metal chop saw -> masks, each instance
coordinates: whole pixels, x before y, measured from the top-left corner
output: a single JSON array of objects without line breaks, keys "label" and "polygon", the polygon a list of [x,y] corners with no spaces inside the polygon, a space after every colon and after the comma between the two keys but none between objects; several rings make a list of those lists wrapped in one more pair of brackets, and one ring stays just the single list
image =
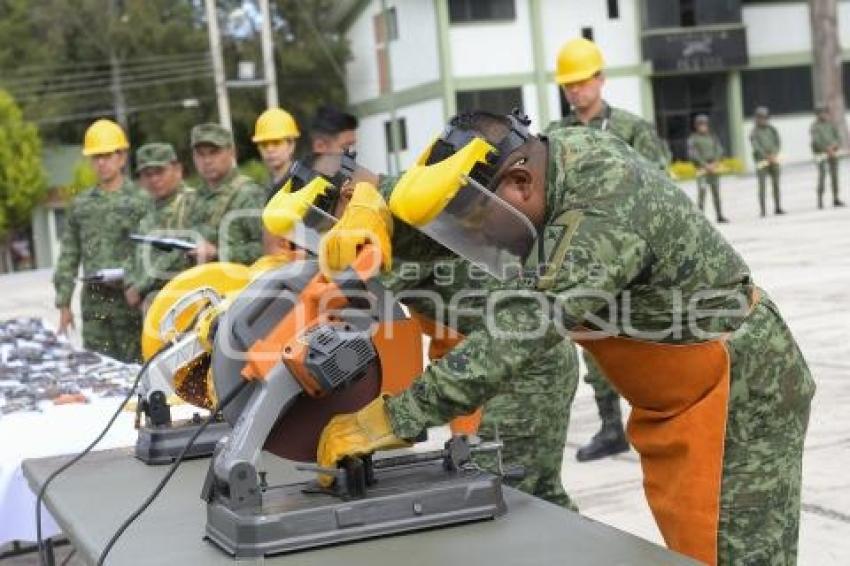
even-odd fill
[{"label": "metal chop saw", "polygon": [[[162,289],[146,314],[142,343],[143,357],[149,362],[140,382],[136,414],[137,441],[135,448],[136,457],[149,464],[167,464],[175,459],[201,424],[200,414],[195,413],[191,419],[173,420],[169,400],[177,397],[193,406],[209,410],[215,405],[214,391],[207,386],[210,355],[210,347],[200,334],[210,319],[223,304],[227,296],[236,293],[250,281],[249,269],[243,265],[228,263],[213,263],[192,268],[179,274]],[[230,425],[218,418],[208,426],[190,448],[187,458],[211,456],[217,441],[230,430]]]},{"label": "metal chop saw", "polygon": [[[251,383],[223,410],[223,419],[234,428],[216,447],[201,495],[207,504],[206,538],[236,557],[268,555],[415,530],[496,517],[505,511],[500,477],[483,471],[470,462],[472,452],[499,450],[498,443],[472,445],[464,436],[450,441],[443,451],[380,458],[349,458],[337,469],[320,469],[313,464],[320,432],[333,415],[356,411],[380,394],[397,392],[407,387],[422,370],[421,330],[372,275],[375,255],[367,246],[353,266],[330,281],[321,274],[315,261],[298,261],[261,275],[239,294],[217,320],[210,367],[215,391],[223,398],[245,380]],[[326,490],[313,481],[270,487],[258,468],[261,449],[302,464],[299,469],[326,473],[336,478],[333,487]],[[309,214],[323,214],[314,207]]]}]

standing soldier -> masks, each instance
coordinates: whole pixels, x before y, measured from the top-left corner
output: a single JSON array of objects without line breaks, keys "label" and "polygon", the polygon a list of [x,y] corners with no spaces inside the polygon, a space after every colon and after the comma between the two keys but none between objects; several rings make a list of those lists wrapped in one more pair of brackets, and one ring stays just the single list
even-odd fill
[{"label": "standing soldier", "polygon": [[[136,171],[139,177],[139,183],[148,191],[154,205],[139,223],[138,233],[152,236],[185,238],[190,227],[189,214],[195,191],[183,182],[183,168],[172,145],[167,143],[149,143],[139,148],[136,153]],[[146,302],[146,296],[159,290],[174,275],[191,266],[191,262],[183,250],[163,251],[151,246],[137,246],[134,263],[125,292],[127,303],[134,308]]]},{"label": "standing soldier", "polygon": [[[262,113],[256,120],[254,133],[252,140],[257,146],[259,152],[268,171],[270,180],[265,192],[265,201],[268,202],[280,188],[292,165],[297,140],[300,136],[300,132],[294,119],[288,112],[279,108],[270,108]],[[291,243],[283,238],[275,236],[263,229],[262,238],[263,254],[270,256],[289,256],[293,249]]]},{"label": "standing soldier", "polygon": [[838,130],[834,124],[830,121],[827,109],[823,105],[816,108],[817,118],[810,128],[812,150],[815,155],[815,160],[818,166],[818,181],[817,188],[818,208],[823,210],[823,197],[825,190],[826,165],[828,165],[832,188],[834,206],[840,207],[845,205],[839,198],[838,171],[838,154],[841,142]]},{"label": "standing soldier", "polygon": [[194,127],[190,133],[194,164],[202,180],[201,186],[196,192],[196,199],[190,215],[190,223],[200,234],[203,239],[189,255],[201,262],[215,260],[251,264],[262,255],[261,226],[260,216],[265,202],[265,191],[249,178],[239,173],[236,164],[236,156],[232,133],[216,123],[204,123]]},{"label": "standing soldier", "polygon": [[781,148],[781,142],[779,134],[776,128],[768,122],[769,116],[769,111],[767,107],[761,106],[755,110],[755,124],[750,136],[758,181],[760,212],[762,217],[766,217],[766,177],[770,175],[772,183],[775,214],[780,215],[785,213],[781,208],[779,177],[780,177],[779,152]]},{"label": "standing soldier", "polygon": [[150,206],[149,199],[124,174],[129,143],[121,127],[111,120],[101,119],[93,123],[85,132],[83,154],[90,158],[97,177],[97,184],[76,196],[70,204],[66,214],[66,225],[62,237],[60,255],[53,279],[56,292],[56,305],[60,310],[59,332],[63,333],[75,324],[70,305],[79,268],[82,264],[84,285],[81,297],[83,347],[125,362],[137,361],[140,357],[141,313],[126,303],[124,292],[124,274],[130,267],[128,259],[133,257],[134,245],[129,238]]},{"label": "standing soldier", "polygon": [[280,183],[291,167],[297,139],[300,137],[300,132],[294,119],[288,112],[279,108],[269,108],[256,119],[255,130],[252,140],[257,146],[258,150],[269,173],[270,183],[267,189],[267,199],[271,198],[280,187]]},{"label": "standing soldier", "polygon": [[659,138],[653,125],[647,121],[625,110],[609,106],[602,97],[602,90],[605,83],[603,54],[596,44],[584,38],[577,38],[567,42],[560,50],[557,61],[556,79],[571,107],[571,112],[560,120],[550,124],[546,131],[549,132],[557,128],[572,126],[584,126],[607,131],[626,142],[642,156],[665,170],[669,164],[668,150],[665,145]]},{"label": "standing soldier", "polygon": [[694,119],[695,131],[687,138],[688,158],[697,166],[698,205],[700,210],[704,212],[705,202],[706,185],[710,188],[718,223],[725,223],[729,221],[722,215],[720,193],[720,160],[723,156],[724,150],[719,138],[710,131],[708,115],[700,114]]},{"label": "standing soldier", "polygon": [[[639,117],[624,110],[612,107],[605,102],[601,95],[605,80],[603,55],[596,44],[584,38],[577,38],[567,42],[558,53],[556,79],[571,106],[571,113],[560,120],[549,125],[547,133],[563,127],[581,126],[608,131],[626,142],[642,156],[666,172],[669,161],[669,150],[657,135],[653,125]],[[576,456],[579,462],[594,460],[626,451],[628,446],[622,421],[619,395],[611,386],[591,356],[585,351],[583,356],[587,370],[584,380],[593,387],[596,402],[602,426],[588,444],[578,449]]]}]

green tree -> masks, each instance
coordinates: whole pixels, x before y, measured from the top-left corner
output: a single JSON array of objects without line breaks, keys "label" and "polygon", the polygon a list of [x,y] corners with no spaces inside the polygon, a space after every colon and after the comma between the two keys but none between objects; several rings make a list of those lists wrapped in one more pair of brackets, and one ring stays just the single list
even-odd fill
[{"label": "green tree", "polygon": [[0,90],[0,245],[4,249],[13,230],[29,225],[32,209],[44,198],[46,191],[46,175],[43,169],[41,151],[41,141],[36,127],[23,119],[21,110],[7,92]]},{"label": "green tree", "polygon": [[[19,101],[26,117],[38,123],[45,143],[80,143],[85,129],[96,118],[114,116],[110,57],[117,59],[128,111],[128,133],[133,147],[153,140],[172,143],[189,166],[189,129],[196,123],[217,119],[203,2],[165,0],[0,0],[0,88],[7,88]],[[332,0],[278,0],[272,3],[276,66],[281,106],[292,112],[304,130],[318,104],[346,104],[342,69],[348,56],[347,42],[328,23],[325,15],[333,4]],[[263,88],[230,90],[234,131],[241,160],[257,156],[250,138],[256,116],[266,108]],[[223,38],[228,78],[235,78],[237,61],[248,59],[260,64],[259,33],[243,35],[231,34]],[[242,0],[218,0],[221,20],[234,8],[243,5]]]}]

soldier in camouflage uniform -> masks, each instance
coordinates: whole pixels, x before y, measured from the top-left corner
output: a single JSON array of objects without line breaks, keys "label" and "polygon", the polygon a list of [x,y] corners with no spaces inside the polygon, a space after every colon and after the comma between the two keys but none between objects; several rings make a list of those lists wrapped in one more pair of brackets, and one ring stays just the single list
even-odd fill
[{"label": "soldier in camouflage uniform", "polygon": [[190,213],[190,223],[204,240],[188,255],[202,262],[215,260],[251,264],[262,255],[261,215],[265,200],[264,189],[238,171],[232,133],[218,124],[206,123],[195,126],[190,134],[195,166],[202,180]]},{"label": "soldier in camouflage uniform", "polygon": [[709,128],[709,120],[707,115],[701,114],[695,117],[695,130],[687,139],[688,157],[697,166],[698,205],[700,210],[704,211],[705,204],[706,188],[710,189],[718,223],[725,223],[729,221],[723,216],[721,206],[719,165],[724,153],[723,147],[719,139]]},{"label": "soldier in camouflage uniform", "polygon": [[779,177],[780,179],[780,167],[778,158],[781,147],[781,140],[778,132],[775,127],[768,122],[769,110],[762,105],[755,110],[755,124],[750,134],[750,139],[753,151],[753,158],[756,164],[756,172],[758,180],[759,200],[761,217],[766,217],[766,177],[771,176],[775,214],[780,215],[785,214],[781,206]]},{"label": "soldier in camouflage uniform", "polygon": [[[147,190],[153,201],[153,207],[140,221],[137,233],[144,235],[187,239],[187,232],[190,228],[189,215],[195,191],[184,183],[182,166],[172,145],[165,143],[149,143],[139,148],[136,153],[136,168],[140,184]],[[134,264],[129,276],[125,296],[130,306],[139,306],[145,303],[173,276],[193,264],[182,250],[163,251],[151,246],[137,245]]]},{"label": "soldier in camouflage uniform", "polygon": [[[569,340],[564,340],[537,357],[506,383],[501,393],[486,402],[477,434],[486,440],[494,440],[496,431],[504,445],[502,455],[504,466],[521,466],[525,472],[524,478],[507,481],[514,487],[555,504],[576,509],[562,485],[561,471],[570,411],[578,380],[578,362],[575,348]],[[484,294],[488,288],[497,288],[497,280],[461,259],[435,262],[399,262],[391,272],[382,276],[382,284],[398,295],[418,315],[444,324],[457,321],[453,328],[465,336],[482,326],[483,311],[486,301]],[[496,458],[490,453],[475,456],[476,464],[495,472],[497,468]],[[461,301],[452,304],[452,296],[473,290]],[[437,301],[423,295],[429,292],[435,293],[441,299]],[[385,189],[391,190],[391,182]]]},{"label": "soldier in camouflage uniform", "polygon": [[[773,302],[753,284],[747,264],[676,186],[612,135],[587,128],[563,128],[544,140],[527,136],[498,156],[480,182],[517,209],[540,231],[553,233],[557,244],[527,276],[501,286],[520,290],[494,306],[490,323],[470,333],[459,347],[431,366],[401,395],[377,399],[356,414],[336,416],[326,427],[319,444],[319,465],[332,465],[343,457],[395,446],[484,403],[537,356],[563,340],[563,329],[605,329],[600,335],[583,332],[575,338],[590,349],[633,407],[628,432],[641,459],[646,495],[668,546],[709,564],[794,564],[796,557],[799,521],[802,453],[814,383],[801,352]],[[342,269],[349,260],[338,252],[365,239],[360,228],[376,234],[371,240],[388,245],[389,234],[396,257],[436,257],[441,253],[437,244],[410,234],[412,228],[398,221],[392,234],[385,205],[368,197],[370,186],[360,183],[351,198],[361,203],[351,216],[352,205],[322,242],[321,257],[329,269]],[[470,131],[497,147],[515,129],[504,117],[478,113],[452,121],[455,129]],[[402,214],[412,193],[398,194],[400,181],[391,198],[393,214]],[[485,224],[483,232],[497,239],[508,231]],[[531,250],[525,265],[532,268],[537,255]],[[626,309],[622,316],[612,316],[614,309]]]},{"label": "soldier in camouflage uniform", "polygon": [[817,107],[817,120],[810,126],[811,145],[818,168],[818,179],[817,190],[818,208],[823,209],[823,197],[825,190],[825,183],[826,171],[828,166],[832,190],[834,206],[841,207],[845,205],[839,198],[838,161],[838,153],[840,149],[841,141],[837,127],[830,121],[828,112],[825,107]]},{"label": "soldier in camouflage uniform", "polygon": [[120,126],[108,120],[98,120],[85,133],[83,154],[90,157],[98,180],[97,185],[82,192],[73,199],[66,212],[66,224],[62,235],[60,253],[53,279],[56,292],[56,305],[60,310],[59,332],[64,333],[74,323],[70,305],[79,268],[82,264],[84,279],[81,297],[82,337],[84,347],[125,362],[139,361],[140,354],[141,312],[126,303],[124,292],[125,280],[97,281],[97,274],[103,270],[123,269],[125,274],[129,271],[135,247],[129,237],[150,207],[150,200],[124,174],[129,144]]},{"label": "soldier in camouflage uniform", "polygon": [[[623,140],[642,156],[665,172],[669,164],[669,151],[657,134],[653,125],[645,120],[624,110],[610,106],[601,98],[604,85],[604,59],[600,50],[593,42],[583,38],[569,40],[563,47],[558,55],[556,79],[572,108],[570,114],[548,126],[546,134],[563,127],[581,126],[608,131]],[[593,387],[595,399],[601,423],[600,429],[585,446],[579,448],[575,456],[579,462],[589,461],[627,451],[628,446],[622,422],[619,396],[602,373],[593,358],[587,351],[583,351],[583,357],[587,370],[584,381]]]}]

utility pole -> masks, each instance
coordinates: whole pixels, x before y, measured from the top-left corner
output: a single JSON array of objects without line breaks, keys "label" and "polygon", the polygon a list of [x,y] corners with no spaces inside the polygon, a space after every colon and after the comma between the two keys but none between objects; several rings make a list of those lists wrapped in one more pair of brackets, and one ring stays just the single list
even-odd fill
[{"label": "utility pole", "polygon": [[274,58],[274,48],[272,36],[271,13],[269,4],[269,0],[259,0],[262,17],[261,39],[264,70],[264,79],[266,83],[266,88],[267,108],[272,108],[279,107],[279,103]]},{"label": "utility pole", "polygon": [[205,0],[206,13],[211,56],[212,60],[217,102],[220,125],[232,131],[232,125],[229,101],[227,89],[223,56],[222,52],[216,5],[214,0]]},{"label": "utility pole", "polygon": [[[120,68],[120,63],[114,47],[110,41],[109,48],[110,76],[110,88],[112,95],[116,122],[127,132],[128,128],[126,99],[123,92]],[[117,4],[116,0],[109,2],[109,17],[110,25],[114,25],[121,17],[118,12],[120,8]]]},{"label": "utility pole", "polygon": [[850,136],[845,118],[845,104],[843,88],[841,50],[838,33],[837,10],[837,0],[809,0],[813,61],[813,92],[816,105],[825,106],[833,123],[837,125],[845,146],[850,142]]}]

